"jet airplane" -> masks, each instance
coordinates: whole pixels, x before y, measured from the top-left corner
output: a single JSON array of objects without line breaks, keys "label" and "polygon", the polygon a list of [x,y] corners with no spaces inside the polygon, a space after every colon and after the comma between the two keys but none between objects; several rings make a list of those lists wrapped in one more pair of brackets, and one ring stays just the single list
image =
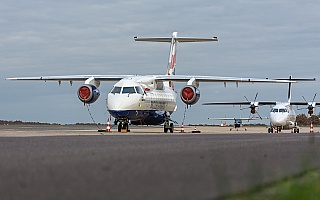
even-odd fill
[{"label": "jet airplane", "polygon": [[227,82],[234,82],[237,86],[239,82],[260,83],[282,83],[295,82],[291,80],[264,79],[252,78],[222,77],[214,76],[184,75],[175,75],[177,43],[208,42],[213,42],[218,41],[218,37],[206,38],[178,37],[177,32],[173,32],[172,37],[160,37],[144,38],[134,37],[134,41],[161,42],[170,43],[170,51],[166,74],[164,75],[85,75],[53,76],[27,77],[23,77],[7,78],[7,80],[42,81],[58,81],[59,85],[63,81],[69,81],[71,85],[76,81],[84,81],[84,84],[78,88],[77,93],[79,100],[85,104],[92,104],[99,98],[100,92],[98,88],[102,81],[114,81],[116,82],[110,92],[108,93],[106,106],[108,111],[115,119],[118,125],[118,132],[125,129],[128,130],[129,123],[140,125],[155,125],[164,124],[164,132],[168,131],[173,132],[174,128],[170,115],[177,109],[177,105],[176,101],[177,93],[174,89],[174,82],[187,82],[180,92],[180,99],[187,105],[192,105],[198,102],[200,97],[199,82],[222,82],[226,85]]},{"label": "jet airplane", "polygon": [[[249,105],[250,114],[254,114],[257,113],[256,107],[260,106],[267,105],[273,106],[270,112],[270,126],[268,129],[268,133],[273,133],[274,131],[279,132],[285,128],[289,128],[294,130],[294,133],[299,133],[299,128],[296,122],[296,114],[292,107],[294,105],[304,105],[308,106],[309,114],[315,107],[320,105],[320,103],[312,102],[291,102],[291,83],[289,83],[288,96],[288,102],[264,101],[256,101],[256,97],[253,102],[248,101],[240,102],[219,102],[203,103],[203,105]],[[294,79],[290,76],[289,80],[302,81],[315,81],[315,79]]]}]

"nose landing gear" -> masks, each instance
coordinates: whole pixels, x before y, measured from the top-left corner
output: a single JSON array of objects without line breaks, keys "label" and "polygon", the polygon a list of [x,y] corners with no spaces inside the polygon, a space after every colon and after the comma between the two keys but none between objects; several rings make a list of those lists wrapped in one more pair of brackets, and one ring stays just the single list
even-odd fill
[{"label": "nose landing gear", "polygon": [[127,121],[120,121],[118,125],[118,132],[130,132],[129,127],[129,125]]}]

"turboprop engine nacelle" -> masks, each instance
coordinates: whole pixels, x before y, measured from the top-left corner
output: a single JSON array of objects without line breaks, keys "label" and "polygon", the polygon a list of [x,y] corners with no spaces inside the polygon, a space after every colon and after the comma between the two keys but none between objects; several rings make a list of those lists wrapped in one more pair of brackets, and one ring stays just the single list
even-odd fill
[{"label": "turboprop engine nacelle", "polygon": [[98,88],[96,86],[89,84],[85,84],[81,86],[80,86],[77,92],[77,93],[79,100],[86,104],[90,104],[95,102],[99,97],[100,96],[100,92]]},{"label": "turboprop engine nacelle", "polygon": [[198,102],[198,101],[200,97],[200,90],[195,87],[196,86],[191,85],[187,85],[183,87],[180,93],[181,100],[186,104],[188,105],[192,105]]}]

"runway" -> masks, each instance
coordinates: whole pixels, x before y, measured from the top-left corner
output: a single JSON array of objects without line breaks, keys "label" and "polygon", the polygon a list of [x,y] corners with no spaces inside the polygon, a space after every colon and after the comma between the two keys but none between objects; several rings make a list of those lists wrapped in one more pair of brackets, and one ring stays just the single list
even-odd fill
[{"label": "runway", "polygon": [[[214,133],[206,132],[198,134],[166,134],[154,132],[149,133],[138,133],[137,129],[125,134],[103,134],[93,131],[95,127],[79,128],[63,126],[31,126],[19,128],[0,127],[1,134],[0,141],[0,199],[166,199],[218,199],[293,175],[298,174],[309,169],[315,169],[320,167],[320,134],[278,134],[231,132]],[[47,134],[51,137],[45,137],[41,134]]]}]

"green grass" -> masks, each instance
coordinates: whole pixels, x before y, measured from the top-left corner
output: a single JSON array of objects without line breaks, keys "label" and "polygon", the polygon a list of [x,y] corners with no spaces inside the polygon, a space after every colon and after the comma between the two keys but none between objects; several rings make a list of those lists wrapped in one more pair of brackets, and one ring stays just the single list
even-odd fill
[{"label": "green grass", "polygon": [[297,175],[293,177],[286,178],[277,182],[257,187],[250,191],[232,196],[225,199],[230,200],[253,200],[258,199],[265,200],[269,199],[276,200],[320,200],[320,170],[315,171],[307,171]]}]

